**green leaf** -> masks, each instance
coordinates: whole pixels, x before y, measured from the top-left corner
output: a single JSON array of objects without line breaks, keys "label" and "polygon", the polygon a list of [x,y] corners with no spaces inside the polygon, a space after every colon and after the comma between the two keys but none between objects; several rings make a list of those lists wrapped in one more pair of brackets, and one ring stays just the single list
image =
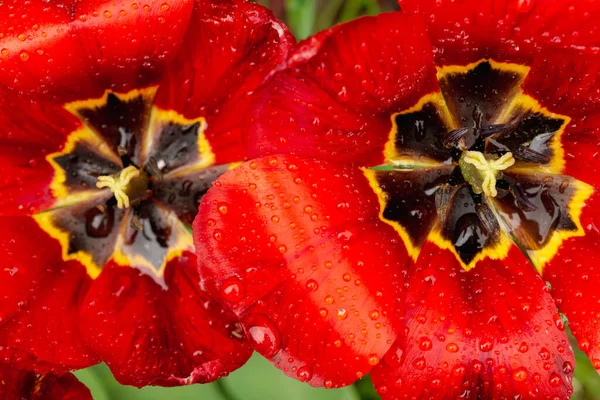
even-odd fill
[{"label": "green leaf", "polygon": [[224,396],[218,385],[213,384],[203,385],[195,385],[171,388],[153,387],[146,387],[142,389],[138,389],[134,387],[121,385],[115,380],[107,366],[104,363],[99,365],[75,372],[80,381],[90,388],[94,400],[163,400],[167,399],[178,400],[196,400],[200,399],[221,400],[232,400]]},{"label": "green leaf", "polygon": [[340,389],[332,389],[314,388],[309,385],[287,377],[260,355],[255,354],[245,366],[234,372],[228,377],[214,383],[202,385],[200,384],[182,387],[167,388],[157,387],[147,387],[140,389],[129,386],[122,386],[116,381],[105,364],[99,365],[75,372],[80,381],[90,389],[95,400],[196,400],[200,399],[213,400],[255,400],[276,399],[297,400],[360,400],[358,393],[353,386]]},{"label": "green leaf", "polygon": [[297,400],[360,400],[356,389],[352,386],[339,389],[331,389],[315,388],[286,376],[260,355],[255,354],[244,367],[223,380],[224,384],[236,400],[257,400],[274,399]]},{"label": "green leaf", "polygon": [[298,39],[303,39],[307,37],[312,33],[314,29],[317,10],[317,0],[287,0],[287,18],[290,29]]},{"label": "green leaf", "polygon": [[574,346],[576,361],[576,366],[574,372],[574,393],[572,399],[596,400],[600,400],[600,379],[597,372],[586,355],[578,348]]}]

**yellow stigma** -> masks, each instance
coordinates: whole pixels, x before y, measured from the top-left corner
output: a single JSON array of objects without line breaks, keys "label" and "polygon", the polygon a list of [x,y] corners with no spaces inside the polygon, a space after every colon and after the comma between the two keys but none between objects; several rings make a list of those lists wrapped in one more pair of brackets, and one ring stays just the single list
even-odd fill
[{"label": "yellow stigma", "polygon": [[113,176],[109,175],[105,176],[99,176],[96,185],[99,188],[109,188],[117,201],[117,206],[119,209],[128,208],[130,205],[130,200],[127,192],[130,182],[135,178],[140,177],[140,172],[135,166],[130,166],[120,171],[122,172],[117,176]]},{"label": "yellow stigma", "polygon": [[509,152],[500,157],[493,155],[486,158],[483,153],[476,151],[465,151],[459,161],[459,164],[464,178],[472,187],[474,193],[479,194],[483,193],[488,196],[494,197],[497,196],[496,184],[497,178],[503,170],[507,169],[515,164],[515,160],[511,152]]}]

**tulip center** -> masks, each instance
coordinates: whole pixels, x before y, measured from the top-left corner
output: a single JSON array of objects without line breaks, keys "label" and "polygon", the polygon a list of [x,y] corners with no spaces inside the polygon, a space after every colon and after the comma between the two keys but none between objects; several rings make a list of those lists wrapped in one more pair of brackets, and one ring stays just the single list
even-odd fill
[{"label": "tulip center", "polygon": [[494,154],[490,155],[485,155],[481,152],[477,151],[465,151],[462,155],[459,161],[459,165],[463,176],[466,182],[470,184],[472,189],[475,194],[484,194],[487,196],[496,197],[498,193],[496,187],[497,178],[502,175],[502,172],[515,164],[515,160],[512,153],[508,152],[500,157]]},{"label": "tulip center", "polygon": [[113,194],[117,202],[118,209],[129,208],[132,203],[139,203],[140,201],[149,197],[151,193],[148,189],[148,175],[144,172],[140,172],[140,170],[134,166],[129,166],[121,170],[119,174],[98,176],[97,188],[109,188]]},{"label": "tulip center", "polygon": [[40,226],[62,245],[64,260],[76,260],[85,266],[91,277],[97,277],[104,266],[111,260],[120,265],[134,267],[150,274],[160,283],[167,263],[187,252],[193,251],[193,242],[189,228],[196,215],[200,200],[217,177],[232,167],[228,164],[216,165],[210,144],[204,134],[207,124],[203,117],[188,119],[173,110],[164,110],[153,105],[157,87],[149,87],[125,93],[106,92],[101,98],[82,100],[66,104],[65,108],[81,120],[81,126],[69,135],[65,144],[61,150],[46,157],[56,172],[50,186],[56,200],[52,207],[37,214],[35,218]]},{"label": "tulip center", "polygon": [[539,270],[554,256],[563,240],[584,234],[579,217],[583,206],[593,191],[589,185],[562,174],[565,164],[561,135],[571,119],[545,108],[522,88],[530,68],[523,65],[503,63],[485,59],[472,64],[440,67],[437,75],[440,91],[423,96],[414,106],[393,115],[391,132],[383,153],[386,163],[365,169],[365,174],[380,201],[380,219],[393,227],[403,240],[409,254],[416,260],[426,241],[453,252],[464,269],[468,270],[485,258],[500,259],[507,257],[513,242],[523,251]]}]

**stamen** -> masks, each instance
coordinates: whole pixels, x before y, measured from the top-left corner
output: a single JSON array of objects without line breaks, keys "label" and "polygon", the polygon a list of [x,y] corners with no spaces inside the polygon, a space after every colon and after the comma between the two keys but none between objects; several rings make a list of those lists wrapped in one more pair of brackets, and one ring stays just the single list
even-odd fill
[{"label": "stamen", "polygon": [[456,147],[464,136],[469,132],[469,128],[463,127],[456,129],[449,132],[443,136],[442,141],[445,147]]},{"label": "stamen", "polygon": [[140,176],[140,171],[133,166],[129,166],[121,171],[117,177],[113,176],[99,176],[96,185],[99,188],[108,188],[112,191],[117,202],[117,206],[119,209],[128,208],[130,205],[130,200],[126,192],[131,181]]},{"label": "stamen", "polygon": [[483,153],[475,151],[466,151],[460,159],[459,164],[465,180],[471,184],[473,192],[477,194],[483,193],[488,196],[494,197],[497,196],[496,184],[497,178],[501,171],[505,170],[515,164],[515,160],[512,153],[508,152],[499,158],[486,158]]}]

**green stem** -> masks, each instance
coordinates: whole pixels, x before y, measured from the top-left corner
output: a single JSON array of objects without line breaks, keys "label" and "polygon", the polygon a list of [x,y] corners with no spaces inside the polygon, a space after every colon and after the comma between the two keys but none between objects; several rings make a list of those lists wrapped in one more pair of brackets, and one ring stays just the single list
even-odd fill
[{"label": "green stem", "polygon": [[237,400],[236,396],[228,389],[224,381],[222,379],[216,381],[212,383],[223,399],[228,400]]}]

